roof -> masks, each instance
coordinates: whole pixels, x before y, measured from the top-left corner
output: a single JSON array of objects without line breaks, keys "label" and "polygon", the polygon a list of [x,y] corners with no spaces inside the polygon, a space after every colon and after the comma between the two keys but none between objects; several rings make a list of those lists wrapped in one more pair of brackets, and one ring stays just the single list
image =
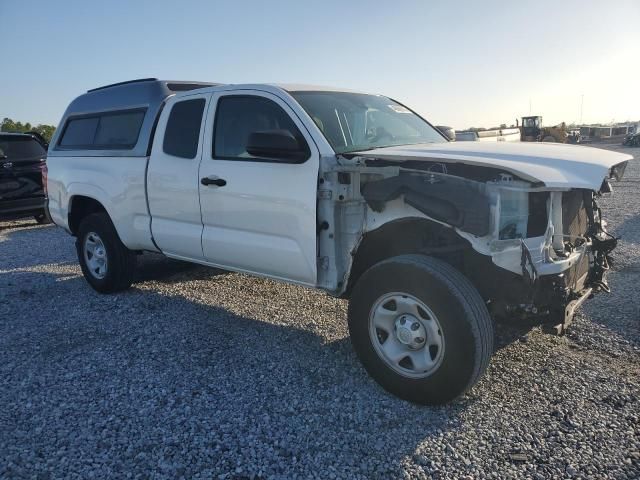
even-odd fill
[{"label": "roof", "polygon": [[[68,118],[100,112],[104,112],[133,109],[145,109],[146,113],[141,127],[136,145],[132,150],[93,150],[89,153],[94,156],[146,156],[148,151],[156,118],[162,107],[166,98],[177,93],[202,88],[215,86],[220,84],[206,82],[161,80],[153,78],[144,78],[104,86],[89,90],[72,101],[67,108],[63,116],[51,142],[52,148],[49,156],[65,155],[64,149],[57,146],[59,136],[61,135]],[[81,156],[88,153],[74,149],[74,154]]]},{"label": "roof", "polygon": [[[51,141],[50,156],[74,155],[81,156],[144,156],[148,154],[155,123],[166,99],[173,95],[183,96],[194,90],[201,89],[205,92],[220,91],[227,89],[258,89],[275,93],[284,91],[289,93],[307,91],[361,93],[346,89],[322,86],[294,84],[259,84],[227,85],[219,83],[187,81],[159,80],[155,78],[143,78],[103,86],[89,90],[72,101],[67,108]],[[121,150],[78,150],[58,146],[58,139],[64,132],[68,118],[107,112],[114,112],[144,108],[145,114],[136,145],[133,149]]]},{"label": "roof", "polygon": [[0,137],[9,137],[28,138],[35,141],[39,143],[46,149],[48,146],[46,139],[39,133],[35,131],[19,132],[4,132],[0,131]]},{"label": "roof", "polygon": [[160,104],[169,96],[178,92],[220,85],[215,83],[182,81],[160,80],[153,78],[147,78],[117,83],[95,88],[90,90],[73,100],[67,109],[65,115],[128,108],[134,106],[156,106]]}]

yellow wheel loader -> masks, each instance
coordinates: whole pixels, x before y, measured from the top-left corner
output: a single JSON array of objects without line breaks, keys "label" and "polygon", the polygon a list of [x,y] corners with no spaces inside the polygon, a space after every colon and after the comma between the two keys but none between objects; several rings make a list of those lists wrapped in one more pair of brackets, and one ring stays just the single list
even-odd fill
[{"label": "yellow wheel loader", "polygon": [[568,139],[568,134],[566,126],[564,122],[558,125],[551,127],[542,127],[542,116],[529,116],[527,117],[522,117],[522,123],[520,128],[521,136],[521,141],[525,142],[549,142],[566,143]]}]

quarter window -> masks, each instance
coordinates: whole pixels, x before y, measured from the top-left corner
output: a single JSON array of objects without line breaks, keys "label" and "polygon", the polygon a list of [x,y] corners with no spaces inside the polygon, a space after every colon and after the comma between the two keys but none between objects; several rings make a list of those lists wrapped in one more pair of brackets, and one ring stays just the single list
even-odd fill
[{"label": "quarter window", "polygon": [[231,95],[219,99],[217,104],[212,157],[218,159],[260,161],[277,161],[287,163],[299,163],[305,159],[290,160],[257,156],[248,153],[247,146],[251,134],[260,133],[278,132],[290,135],[297,143],[300,151],[307,152],[307,158],[310,154],[309,148],[303,136],[290,117],[281,107],[271,100],[262,97]]},{"label": "quarter window", "polygon": [[205,99],[201,98],[183,101],[174,104],[168,119],[163,144],[163,150],[166,154],[189,159],[195,158],[197,153],[200,131],[205,104]]}]

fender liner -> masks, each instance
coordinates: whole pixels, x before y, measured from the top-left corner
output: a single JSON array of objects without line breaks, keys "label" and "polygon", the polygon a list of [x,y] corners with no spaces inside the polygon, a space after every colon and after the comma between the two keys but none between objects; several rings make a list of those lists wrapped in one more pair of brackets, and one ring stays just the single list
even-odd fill
[{"label": "fender liner", "polygon": [[365,200],[371,209],[378,212],[382,211],[386,202],[397,198],[403,195],[405,203],[413,207],[432,218],[477,236],[484,236],[490,233],[490,201],[484,184],[461,178],[453,177],[446,177],[429,173],[421,174],[402,172],[398,176],[370,182],[361,187],[361,192]]}]

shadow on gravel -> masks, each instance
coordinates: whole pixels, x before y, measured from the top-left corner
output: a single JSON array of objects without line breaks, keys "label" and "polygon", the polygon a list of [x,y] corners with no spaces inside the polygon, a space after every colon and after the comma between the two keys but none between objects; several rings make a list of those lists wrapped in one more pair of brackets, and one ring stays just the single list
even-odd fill
[{"label": "shadow on gravel", "polygon": [[543,326],[541,322],[536,322],[518,323],[520,320],[499,320],[494,322],[495,334],[495,340],[494,347],[495,351],[507,347],[515,342],[523,340],[529,332],[531,332],[534,328]]},{"label": "shadow on gravel", "polygon": [[[334,467],[337,471],[358,471],[368,476],[387,477],[401,473],[403,460],[412,456],[418,445],[441,432],[458,428],[458,416],[474,400],[470,397],[454,405],[437,408],[416,407],[386,394],[368,377],[358,363],[347,338],[328,343],[312,331],[285,325],[279,325],[241,316],[224,309],[136,288],[111,297],[94,293],[80,276],[22,271],[20,284],[10,287],[0,304],[0,398],[2,427],[0,443],[0,476],[48,474],[65,477],[71,472],[101,476],[145,475],[154,470],[166,477],[208,475],[251,465],[277,475],[291,474],[292,465]],[[162,277],[166,283],[206,273],[178,262],[151,258],[142,262],[141,279]],[[371,455],[389,458],[384,471],[368,469]]]},{"label": "shadow on gravel", "polygon": [[628,216],[625,220],[615,231],[616,236],[621,237],[619,241],[623,242],[638,243],[640,236],[640,213],[633,216],[629,217]]},{"label": "shadow on gravel", "polygon": [[146,281],[157,281],[162,283],[171,284],[180,282],[186,280],[204,280],[209,279],[215,276],[227,274],[227,271],[182,261],[170,259],[159,254],[146,253],[137,257],[137,269],[134,284]]},{"label": "shadow on gravel", "polygon": [[0,219],[0,233],[5,230],[12,229],[20,228],[25,229],[37,227],[41,227],[43,228],[49,225],[42,225],[38,224],[35,220],[13,220],[9,221]]},{"label": "shadow on gravel", "polygon": [[[584,335],[575,336],[576,341],[592,348],[605,348],[607,352],[617,357],[640,346],[640,299],[637,294],[640,283],[640,213],[626,218],[615,230],[614,234],[620,238],[618,249],[613,254],[613,260],[607,280],[611,289],[611,293],[598,293],[595,298],[585,303],[581,310],[591,320],[591,325]],[[602,339],[605,335],[609,340],[603,345]]]},{"label": "shadow on gravel", "polygon": [[68,252],[73,250],[73,242],[69,242],[69,236],[60,229],[56,229],[54,225],[39,225],[35,223],[22,222],[16,223],[0,223],[0,270],[19,268],[26,268],[68,261]]}]

